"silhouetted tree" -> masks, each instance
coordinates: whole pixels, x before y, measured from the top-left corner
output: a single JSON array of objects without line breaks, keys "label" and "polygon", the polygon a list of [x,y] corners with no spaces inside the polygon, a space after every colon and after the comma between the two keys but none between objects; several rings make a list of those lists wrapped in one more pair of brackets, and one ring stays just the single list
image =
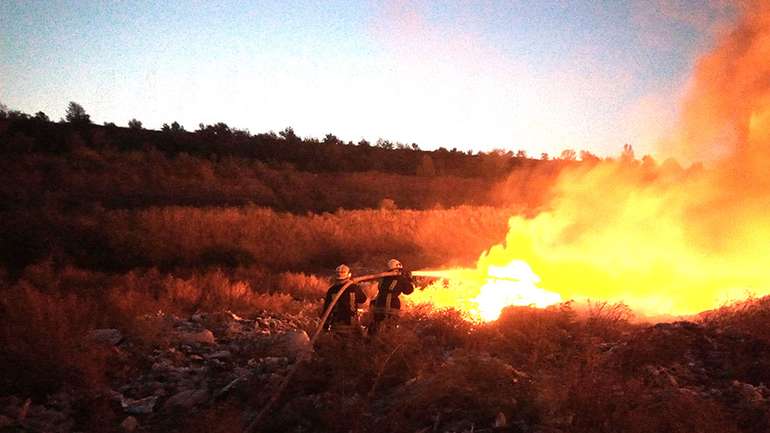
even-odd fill
[{"label": "silhouetted tree", "polygon": [[527,154],[526,150],[518,150],[516,153],[516,158],[520,158],[525,159],[527,158]]},{"label": "silhouetted tree", "polygon": [[199,129],[194,132],[199,133],[208,135],[221,136],[228,136],[232,134],[230,127],[224,122],[219,122],[213,125],[205,125],[202,123],[199,124]]},{"label": "silhouetted tree", "polygon": [[631,162],[635,160],[635,157],[633,147],[629,144],[624,144],[620,157],[621,162]]},{"label": "silhouetted tree", "polygon": [[0,119],[5,119],[7,118],[7,114],[8,108],[5,104],[1,103],[0,104]]},{"label": "silhouetted tree", "polygon": [[35,114],[34,119],[43,122],[49,122],[50,120],[48,116],[43,112],[41,111],[39,111]]},{"label": "silhouetted tree", "polygon": [[657,168],[657,163],[653,157],[649,155],[645,155],[642,159],[642,167],[646,169],[652,170],[656,168]]},{"label": "silhouetted tree", "polygon": [[550,157],[548,153],[546,152],[542,152],[540,158],[540,159],[544,161],[548,161]]},{"label": "silhouetted tree", "polygon": [[166,123],[163,124],[161,130],[164,132],[184,132],[185,128],[177,122],[175,121],[170,125]]},{"label": "silhouetted tree", "polygon": [[142,122],[134,118],[128,121],[128,125],[129,129],[137,130],[141,130],[142,128]]},{"label": "silhouetted tree", "polygon": [[561,152],[560,159],[567,161],[572,161],[576,160],[576,155],[577,157],[576,151],[572,149],[566,149]]},{"label": "silhouetted tree", "polygon": [[594,163],[600,161],[600,158],[594,154],[589,151],[583,149],[580,153],[580,157],[581,161],[590,162]]},{"label": "silhouetted tree", "polygon": [[87,124],[91,123],[90,119],[90,115],[88,115],[83,107],[79,104],[71,100],[65,112],[65,120],[70,123],[75,124]]},{"label": "silhouetted tree", "polygon": [[297,143],[301,142],[301,140],[295,133],[292,127],[286,127],[284,130],[279,132],[279,136],[283,138],[286,142],[291,143]]},{"label": "silhouetted tree", "polygon": [[28,114],[18,110],[11,110],[7,112],[6,111],[6,115],[7,119],[14,120],[26,120],[31,118],[32,117]]},{"label": "silhouetted tree", "polygon": [[342,141],[337,137],[333,134],[329,133],[324,138],[323,143],[328,144],[342,144]]},{"label": "silhouetted tree", "polygon": [[247,129],[231,128],[231,134],[234,136],[238,137],[247,138],[251,137],[251,132]]}]

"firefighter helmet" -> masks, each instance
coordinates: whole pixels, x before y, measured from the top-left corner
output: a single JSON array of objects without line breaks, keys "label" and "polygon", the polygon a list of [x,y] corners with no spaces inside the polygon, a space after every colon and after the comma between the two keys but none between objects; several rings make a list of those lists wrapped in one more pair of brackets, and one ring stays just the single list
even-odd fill
[{"label": "firefighter helmet", "polygon": [[347,265],[343,264],[341,264],[341,265],[337,267],[335,271],[336,279],[341,281],[346,280],[350,278],[352,274],[350,269]]},{"label": "firefighter helmet", "polygon": [[402,264],[399,260],[395,259],[390,259],[387,263],[388,270],[390,271],[403,269],[403,265]]}]

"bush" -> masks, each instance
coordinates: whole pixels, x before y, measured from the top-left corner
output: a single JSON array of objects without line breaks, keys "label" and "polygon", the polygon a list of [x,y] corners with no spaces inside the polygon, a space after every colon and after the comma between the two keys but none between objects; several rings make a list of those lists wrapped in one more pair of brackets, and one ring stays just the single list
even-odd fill
[{"label": "bush", "polygon": [[716,310],[701,313],[700,317],[700,321],[709,328],[736,333],[749,335],[770,344],[770,327],[767,326],[770,321],[770,296],[761,298],[749,298],[747,300],[724,306]]},{"label": "bush", "polygon": [[106,374],[109,351],[86,340],[86,332],[94,327],[93,318],[99,315],[95,303],[73,294],[57,294],[45,293],[23,281],[14,287],[4,290],[0,303],[0,346],[4,347],[0,354],[0,370],[9,373],[0,375],[0,388],[5,392],[41,397],[60,390],[64,386],[95,389],[106,383]]},{"label": "bush", "polygon": [[580,353],[584,346],[583,336],[575,313],[570,303],[566,303],[544,309],[529,307],[506,307],[493,328],[496,332],[497,338],[491,340],[494,349],[507,359],[514,365],[524,366],[525,369],[564,365]]}]

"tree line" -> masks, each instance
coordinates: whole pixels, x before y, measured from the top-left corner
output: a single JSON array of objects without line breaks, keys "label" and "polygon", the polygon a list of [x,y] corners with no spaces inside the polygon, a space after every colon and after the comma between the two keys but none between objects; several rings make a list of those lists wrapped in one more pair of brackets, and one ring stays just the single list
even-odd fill
[{"label": "tree line", "polygon": [[[288,127],[281,131],[252,134],[248,130],[232,127],[223,122],[199,125],[194,131],[189,131],[178,122],[164,123],[160,131],[145,129],[141,121],[136,118],[129,120],[127,128],[119,127],[110,121],[96,126],[82,105],[70,102],[62,119],[56,124],[43,111],[31,115],[0,105],[0,151],[7,154],[30,152],[66,153],[79,146],[98,148],[108,147],[123,151],[144,150],[154,148],[170,156],[182,153],[213,160],[225,157],[234,157],[254,159],[274,165],[290,165],[297,170],[311,172],[350,172],[377,171],[394,174],[425,176],[449,175],[465,177],[500,178],[506,176],[511,170],[532,165],[568,165],[578,161],[596,162],[602,159],[588,151],[563,150],[556,159],[543,152],[538,158],[530,157],[524,149],[516,152],[499,149],[488,152],[463,151],[441,147],[432,151],[422,150],[417,143],[406,144],[379,138],[374,144],[362,139],[356,143],[342,140],[330,133],[322,138],[298,136],[292,128]],[[633,151],[627,144],[622,157],[633,156]]]}]

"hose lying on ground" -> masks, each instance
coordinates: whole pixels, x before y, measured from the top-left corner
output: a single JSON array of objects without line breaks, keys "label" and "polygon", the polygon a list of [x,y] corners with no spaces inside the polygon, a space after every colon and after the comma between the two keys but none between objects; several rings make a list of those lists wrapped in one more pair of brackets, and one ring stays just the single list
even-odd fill
[{"label": "hose lying on ground", "polygon": [[[320,322],[310,339],[310,346],[312,347],[323,329],[325,324],[335,305],[350,285],[381,278],[389,276],[396,276],[401,274],[397,271],[389,271],[380,273],[361,276],[348,280],[339,290],[329,304],[321,318]],[[271,408],[277,401],[287,386],[300,365],[309,358],[305,357],[297,360],[270,399],[244,431],[244,433],[250,433],[254,432],[256,428]]]}]

